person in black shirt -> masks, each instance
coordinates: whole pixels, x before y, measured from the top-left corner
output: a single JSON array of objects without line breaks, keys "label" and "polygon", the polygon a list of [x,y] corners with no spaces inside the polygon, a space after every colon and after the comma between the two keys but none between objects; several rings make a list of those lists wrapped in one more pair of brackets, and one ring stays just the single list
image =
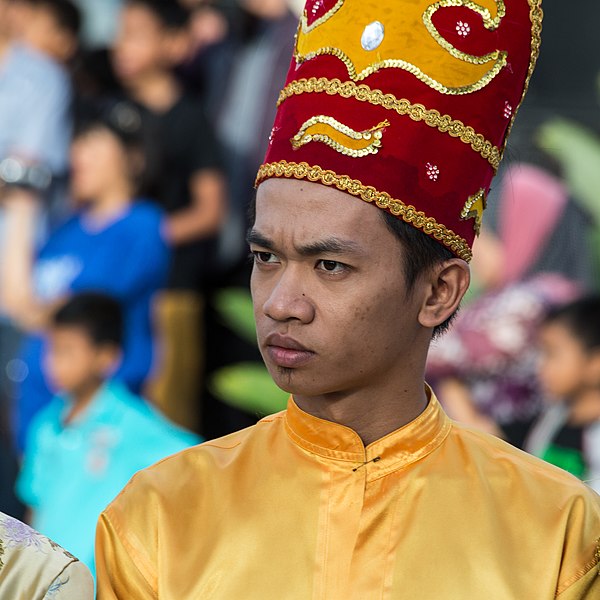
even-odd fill
[{"label": "person in black shirt", "polygon": [[177,3],[163,0],[127,0],[121,15],[119,30],[113,53],[113,62],[116,74],[130,98],[141,107],[154,130],[162,153],[162,177],[154,194],[169,215],[166,227],[166,236],[175,249],[168,288],[157,302],[157,319],[163,346],[161,364],[148,395],[176,422],[193,429],[198,427],[198,392],[202,350],[201,327],[203,304],[201,292],[216,236],[225,216],[225,186],[221,172],[217,145],[199,102],[182,89],[173,71],[174,67],[184,59],[189,47],[189,13]]}]

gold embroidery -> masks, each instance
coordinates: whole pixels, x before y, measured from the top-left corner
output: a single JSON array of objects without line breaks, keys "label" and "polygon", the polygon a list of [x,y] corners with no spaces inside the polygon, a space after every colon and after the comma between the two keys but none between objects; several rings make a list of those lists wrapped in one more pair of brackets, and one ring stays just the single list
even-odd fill
[{"label": "gold embroidery", "polygon": [[301,19],[302,30],[307,33],[318,27],[330,18],[340,9],[344,2],[344,0],[338,0],[335,6],[322,16],[314,21],[311,25],[308,25],[307,18],[307,14],[305,9]]},{"label": "gold embroidery", "polygon": [[463,220],[474,219],[474,228],[476,235],[480,235],[483,213],[486,207],[486,197],[484,189],[480,189],[475,195],[469,197],[461,212],[461,219]]},{"label": "gold embroidery", "polygon": [[513,112],[512,119],[507,130],[501,153],[501,159],[503,155],[519,109],[523,102],[540,53],[542,25],[543,19],[542,0],[528,0],[530,7],[530,18],[532,26],[531,54],[529,67],[525,82],[523,93],[519,102],[516,108]]},{"label": "gold embroidery", "polygon": [[325,170],[318,166],[311,166],[305,162],[299,163],[281,161],[263,164],[260,168],[256,180],[256,185],[271,177],[281,177],[307,180],[335,187],[340,190],[356,196],[369,203],[374,203],[377,207],[387,210],[394,215],[400,217],[406,222],[422,230],[427,234],[432,236],[446,246],[458,256],[466,261],[471,259],[472,253],[466,240],[431,217],[427,217],[425,213],[417,210],[414,206],[405,204],[401,201],[392,198],[388,193],[379,191],[375,187],[363,185],[360,181],[345,175],[339,175],[330,170]]},{"label": "gold embroidery", "polygon": [[459,7],[463,6],[479,14],[483,18],[484,27],[490,30],[497,29],[505,15],[506,11],[503,0],[496,0],[497,8],[496,17],[492,18],[491,14],[489,10],[469,0],[441,0],[436,3],[429,6],[426,10],[423,16],[423,22],[433,38],[447,51],[453,56],[463,61],[475,64],[484,64],[491,61],[497,61],[502,54],[506,57],[506,53],[498,51],[482,56],[475,56],[460,51],[450,43],[442,36],[434,25],[432,20],[433,16],[440,8],[455,7]]},{"label": "gold embroidery", "polygon": [[358,132],[329,116],[319,115],[307,120],[301,127],[299,131],[291,140],[293,148],[297,149],[313,141],[323,143],[340,153],[354,158],[358,158],[377,153],[382,144],[383,131],[391,124],[386,120],[368,130]]},{"label": "gold embroidery", "polygon": [[[345,64],[351,79],[359,81],[384,68],[399,68],[408,72],[442,94],[457,95],[468,94],[486,87],[507,64],[507,54],[499,50],[480,56],[471,55],[458,50],[441,36],[431,21],[432,15],[441,8],[448,6],[463,6],[482,16],[486,29],[493,29],[497,27],[505,13],[503,0],[479,0],[478,4],[470,0],[443,0],[432,5],[430,0],[419,0],[406,4],[401,11],[388,10],[385,16],[385,34],[375,53],[364,49],[360,42],[360,30],[364,25],[382,18],[382,8],[379,2],[353,2],[343,3],[327,15],[318,26],[313,25],[309,31],[302,21],[298,31],[295,53],[296,61],[301,62],[323,55],[333,55]],[[414,40],[410,45],[405,44],[407,39]]]},{"label": "gold embroidery", "polygon": [[284,88],[280,94],[278,102],[278,106],[291,96],[306,93],[320,93],[324,92],[330,95],[339,95],[345,98],[353,98],[360,101],[383,107],[388,110],[393,110],[402,116],[409,116],[413,121],[422,122],[433,128],[437,128],[441,133],[447,133],[452,137],[458,138],[487,160],[496,172],[501,159],[501,151],[482,135],[478,133],[471,127],[447,115],[443,115],[435,109],[427,109],[423,104],[413,104],[405,99],[397,99],[393,94],[385,94],[380,90],[371,88],[365,84],[357,84],[351,81],[342,82],[338,79],[316,78],[294,80]]},{"label": "gold embroidery", "polygon": [[5,551],[4,548],[4,543],[0,538],[0,568],[1,570],[4,566],[3,559]]}]

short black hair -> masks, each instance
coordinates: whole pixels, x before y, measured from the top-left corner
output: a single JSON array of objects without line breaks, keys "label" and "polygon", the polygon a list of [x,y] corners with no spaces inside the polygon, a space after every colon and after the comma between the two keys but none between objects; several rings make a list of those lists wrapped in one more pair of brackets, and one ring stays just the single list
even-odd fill
[{"label": "short black hair", "polygon": [[[440,264],[455,257],[453,253],[440,242],[436,241],[425,233],[384,210],[380,210],[384,222],[388,228],[396,237],[404,249],[403,272],[408,294],[412,291],[419,277]],[[433,329],[433,338],[438,337],[447,331],[458,312],[458,310],[445,321]],[[254,224],[256,216],[256,192],[249,203],[247,218],[251,228]]]},{"label": "short black hair", "polygon": [[[419,277],[444,262],[456,257],[448,248],[425,233],[386,211],[381,210],[382,217],[389,230],[394,234],[401,244],[404,250],[403,271],[408,294],[412,291]],[[447,331],[457,314],[456,311],[445,321],[433,329],[433,338],[438,337]]]},{"label": "short black hair", "polygon": [[600,295],[590,295],[568,304],[550,309],[543,321],[544,325],[555,324],[561,324],[580,342],[586,351],[592,351],[600,349]]},{"label": "short black hair", "polygon": [[75,4],[70,0],[34,0],[34,5],[42,7],[46,9],[51,13],[59,27],[65,31],[78,38],[81,27],[81,13]]},{"label": "short black hair", "polygon": [[111,132],[118,139],[129,154],[141,158],[143,163],[140,172],[132,175],[135,186],[134,194],[138,197],[155,197],[162,176],[161,167],[163,160],[160,144],[156,144],[156,126],[139,106],[125,99],[119,98],[94,99],[88,100],[80,99],[74,109],[74,131],[72,136],[74,140],[98,129],[105,129]]},{"label": "short black hair", "polygon": [[54,313],[51,323],[54,328],[67,327],[75,327],[83,329],[95,346],[101,346],[110,345],[119,348],[123,348],[123,337],[124,333],[123,314],[120,303],[112,297],[102,293],[90,292],[85,292],[74,295],[68,300]]},{"label": "short black hair", "polygon": [[127,0],[125,5],[139,5],[149,10],[155,15],[165,28],[170,29],[184,29],[189,25],[191,12],[176,0]]}]

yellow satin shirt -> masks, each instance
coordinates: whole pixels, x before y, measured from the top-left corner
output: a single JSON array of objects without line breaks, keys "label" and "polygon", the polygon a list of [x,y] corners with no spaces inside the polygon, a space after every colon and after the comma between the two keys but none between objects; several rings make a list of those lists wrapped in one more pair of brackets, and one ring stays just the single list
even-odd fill
[{"label": "yellow satin shirt", "polygon": [[599,553],[600,497],[572,476],[487,435],[451,423],[432,394],[427,408],[416,420],[365,448],[356,432],[304,413],[290,400],[287,411],[266,418],[251,428],[182,452],[138,473],[100,518],[97,537],[98,600],[132,600],[156,598],[163,600],[540,600],[600,599]]}]

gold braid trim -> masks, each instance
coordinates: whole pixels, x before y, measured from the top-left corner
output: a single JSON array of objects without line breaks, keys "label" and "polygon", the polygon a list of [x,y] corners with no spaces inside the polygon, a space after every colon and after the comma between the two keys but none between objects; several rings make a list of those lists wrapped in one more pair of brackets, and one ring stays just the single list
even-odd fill
[{"label": "gold braid trim", "polygon": [[493,169],[497,171],[501,158],[501,150],[472,128],[448,115],[443,115],[435,109],[427,109],[423,104],[414,104],[405,99],[398,99],[392,94],[385,94],[380,90],[371,88],[365,84],[357,84],[351,81],[343,82],[339,79],[313,78],[307,79],[303,78],[292,82],[281,91],[277,105],[280,106],[284,101],[292,96],[307,93],[326,93],[330,95],[338,95],[345,98],[354,98],[359,101],[366,102],[389,110],[393,110],[402,116],[408,116],[416,122],[423,122],[427,125],[462,141],[489,162]]},{"label": "gold braid trim", "polygon": [[358,197],[367,203],[373,203],[379,208],[386,210],[441,242],[459,257],[468,262],[472,257],[472,252],[466,240],[431,217],[427,217],[425,213],[417,210],[414,206],[405,204],[401,201],[392,198],[388,193],[379,191],[371,186],[367,186],[356,180],[346,175],[339,175],[330,170],[325,170],[318,166],[311,166],[305,162],[298,163],[283,161],[263,164],[260,168],[256,180],[256,185],[271,177],[302,179],[335,187],[342,191]]}]

